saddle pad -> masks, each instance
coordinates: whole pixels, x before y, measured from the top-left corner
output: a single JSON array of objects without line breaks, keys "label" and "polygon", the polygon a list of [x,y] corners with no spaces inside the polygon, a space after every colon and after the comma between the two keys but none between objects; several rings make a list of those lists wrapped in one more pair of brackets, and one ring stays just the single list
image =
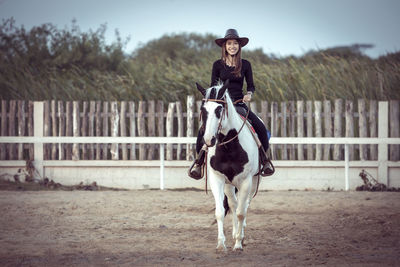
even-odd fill
[{"label": "saddle pad", "polygon": [[251,132],[254,139],[258,147],[262,146],[261,145],[261,143],[259,139],[257,134],[256,133],[254,128],[245,117],[239,114],[242,120],[245,121],[246,125],[250,130],[250,132]]}]

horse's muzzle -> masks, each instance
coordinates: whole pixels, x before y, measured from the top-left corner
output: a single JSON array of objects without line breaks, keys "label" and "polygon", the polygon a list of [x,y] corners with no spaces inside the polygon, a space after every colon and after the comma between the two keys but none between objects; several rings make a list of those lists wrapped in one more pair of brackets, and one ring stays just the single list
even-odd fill
[{"label": "horse's muzzle", "polygon": [[205,141],[205,143],[207,146],[208,147],[213,147],[216,143],[216,138],[214,137],[213,136],[209,142]]}]

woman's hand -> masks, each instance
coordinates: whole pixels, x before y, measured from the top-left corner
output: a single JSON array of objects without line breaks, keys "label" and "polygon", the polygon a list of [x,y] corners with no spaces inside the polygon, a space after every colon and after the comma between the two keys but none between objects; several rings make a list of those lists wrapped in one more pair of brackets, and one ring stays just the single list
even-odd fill
[{"label": "woman's hand", "polygon": [[250,102],[252,97],[252,93],[250,92],[246,94],[243,98],[243,102]]}]

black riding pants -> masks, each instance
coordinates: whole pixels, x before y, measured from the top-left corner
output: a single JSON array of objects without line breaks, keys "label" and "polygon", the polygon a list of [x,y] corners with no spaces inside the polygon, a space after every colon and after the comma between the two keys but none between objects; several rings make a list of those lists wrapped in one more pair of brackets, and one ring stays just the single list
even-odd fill
[{"label": "black riding pants", "polygon": [[[251,111],[250,110],[248,117],[248,119],[251,124],[256,132],[261,143],[265,151],[267,151],[269,147],[268,133],[266,128],[264,124],[260,118],[255,114]],[[196,150],[198,154],[204,144],[203,135],[204,137],[204,132],[203,127],[201,127],[198,133],[196,144]],[[246,112],[247,114],[248,109],[247,105],[242,102],[235,105],[236,108],[238,113],[244,117],[246,117]]]}]

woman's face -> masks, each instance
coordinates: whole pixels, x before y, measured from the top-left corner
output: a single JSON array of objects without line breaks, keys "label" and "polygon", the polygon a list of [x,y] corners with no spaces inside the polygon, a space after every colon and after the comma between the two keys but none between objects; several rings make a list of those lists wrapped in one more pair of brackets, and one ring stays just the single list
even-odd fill
[{"label": "woman's face", "polygon": [[237,40],[233,39],[228,39],[226,42],[226,51],[227,51],[229,55],[233,56],[237,54],[239,50],[239,44]]}]

